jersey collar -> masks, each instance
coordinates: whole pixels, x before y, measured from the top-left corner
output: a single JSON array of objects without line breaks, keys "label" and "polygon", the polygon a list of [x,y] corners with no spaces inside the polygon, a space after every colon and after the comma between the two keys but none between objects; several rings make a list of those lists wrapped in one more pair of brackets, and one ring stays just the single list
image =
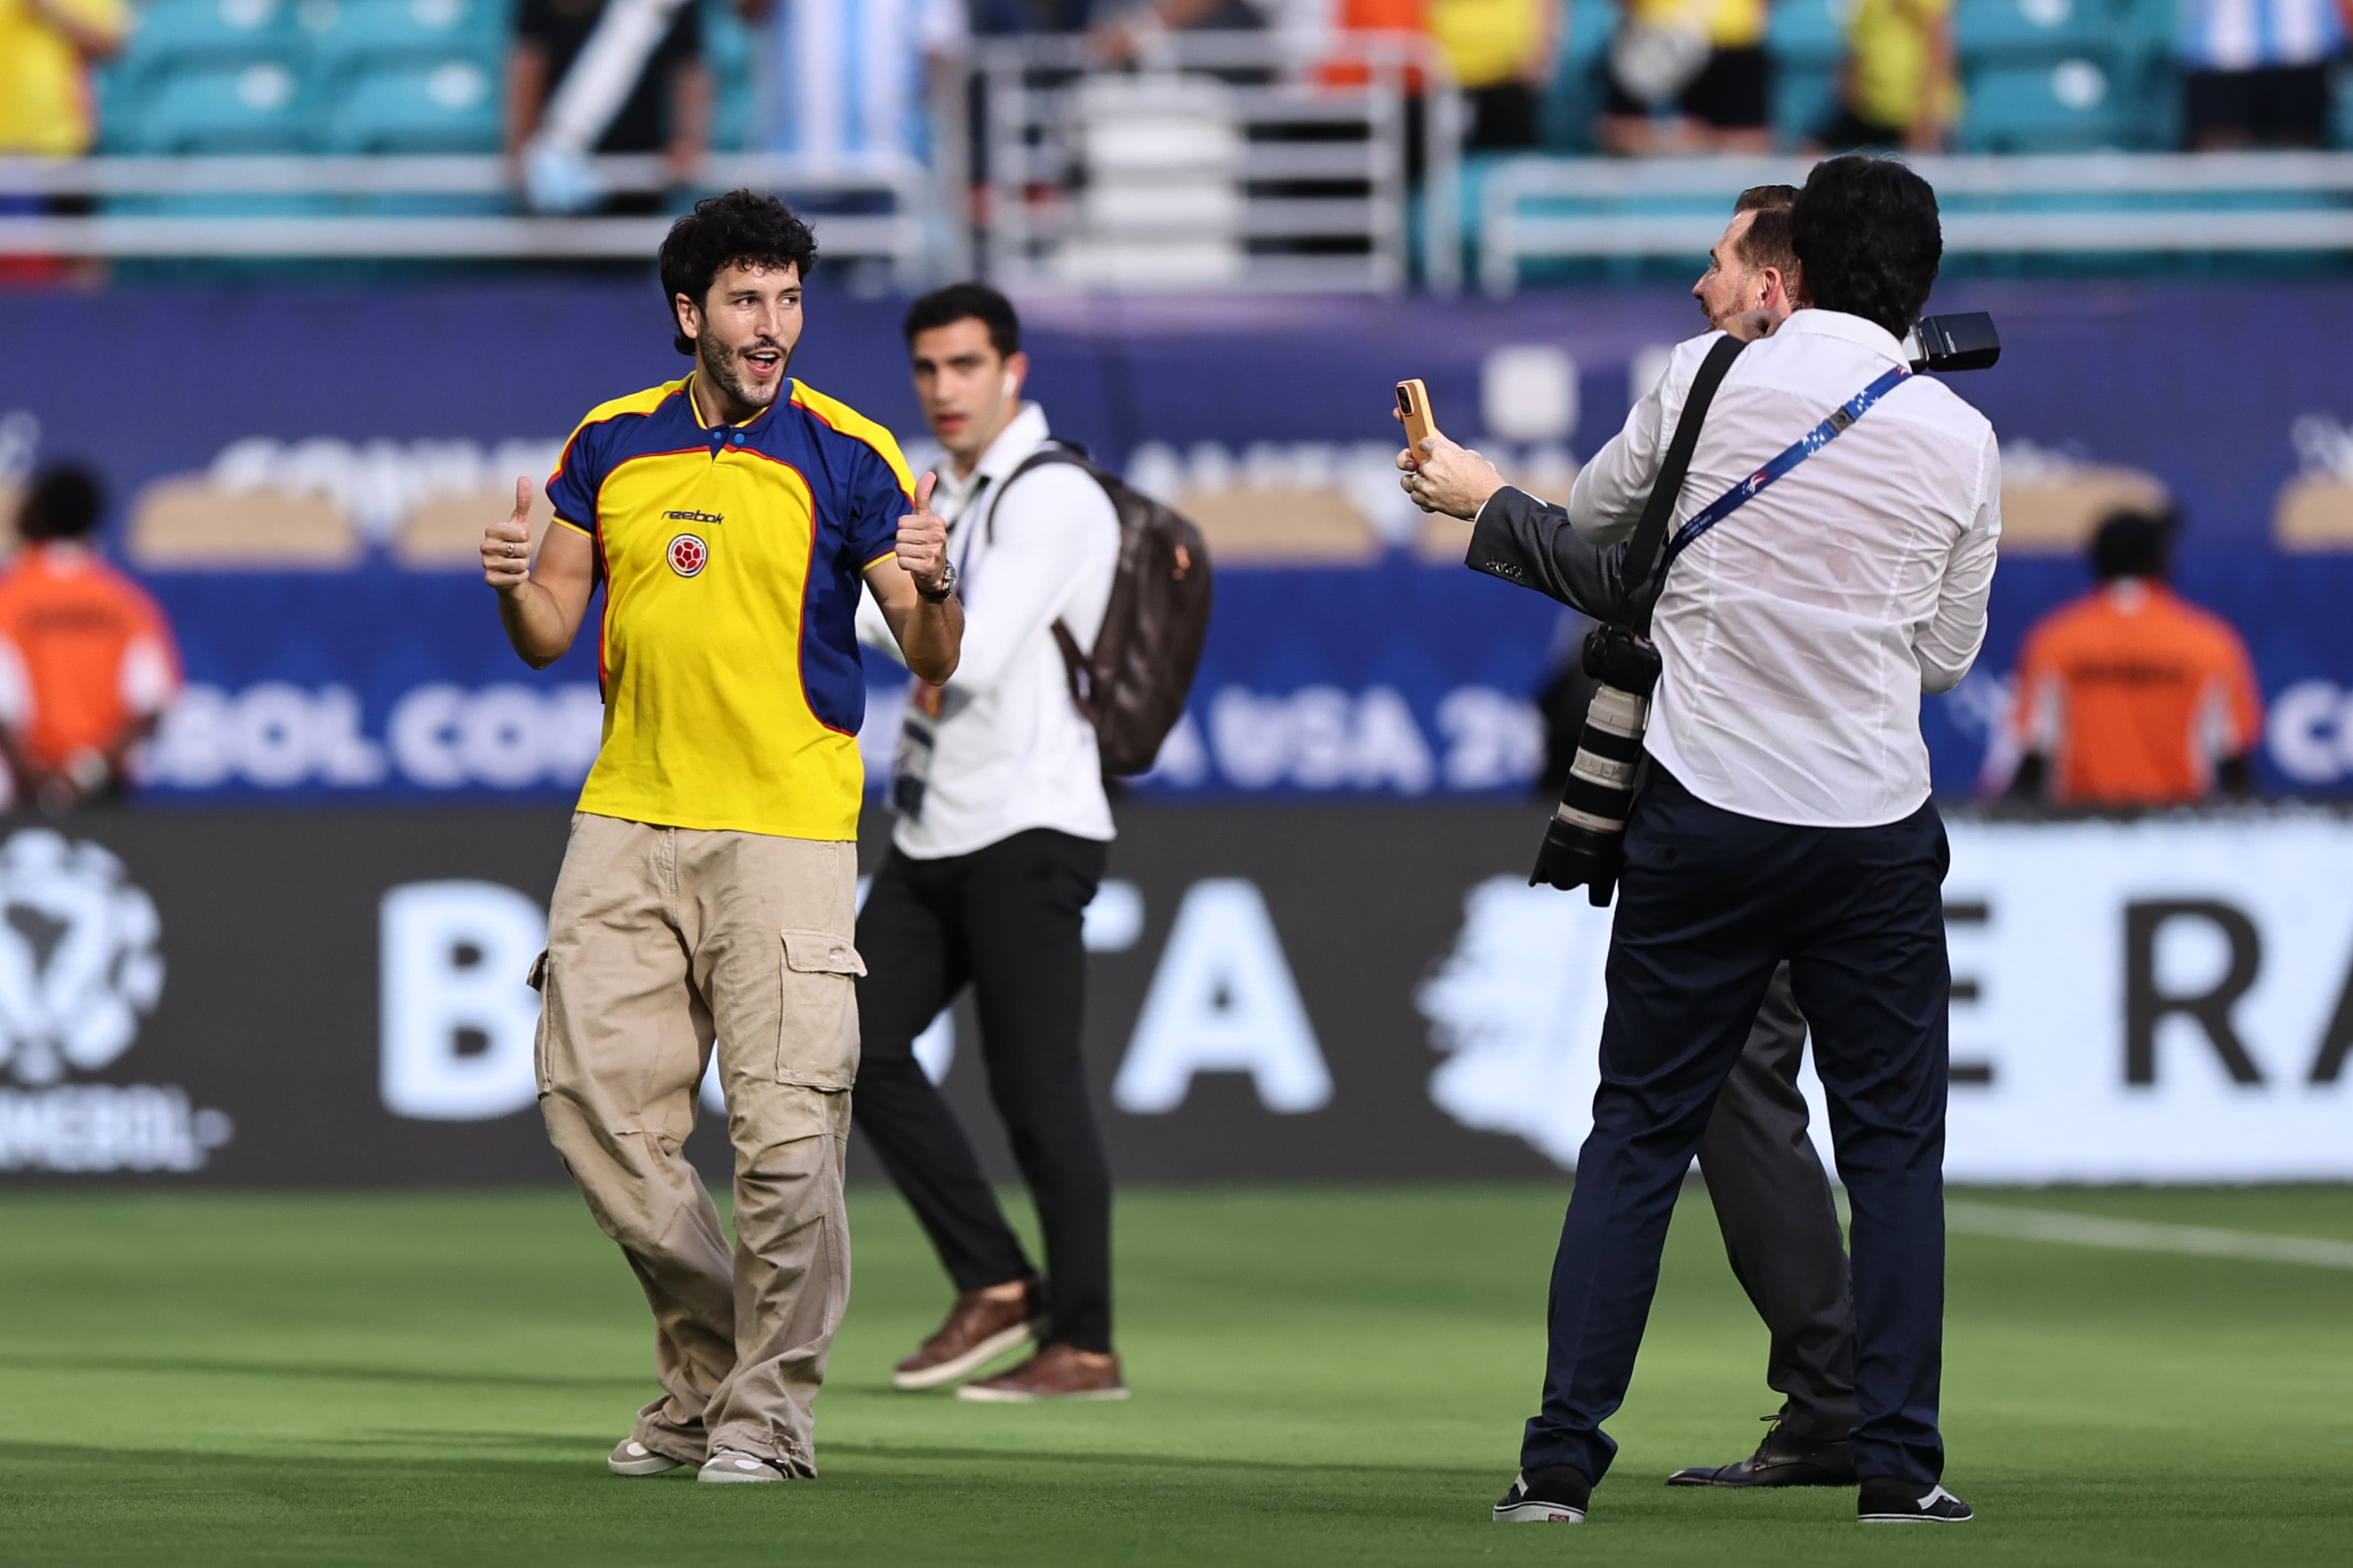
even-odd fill
[{"label": "jersey collar", "polygon": [[[712,426],[702,415],[695,393],[695,383],[701,374],[699,366],[681,384],[681,389],[697,427],[708,431]],[[747,420],[728,428],[749,430],[773,413],[778,405],[789,401],[797,393],[798,384],[788,379],[776,400]]]}]

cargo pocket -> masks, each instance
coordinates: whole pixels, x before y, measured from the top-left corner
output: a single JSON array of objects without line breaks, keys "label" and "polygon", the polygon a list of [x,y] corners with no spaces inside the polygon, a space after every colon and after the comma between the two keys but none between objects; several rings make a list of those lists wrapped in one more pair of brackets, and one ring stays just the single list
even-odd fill
[{"label": "cargo pocket", "polygon": [[535,1090],[543,1098],[549,1090],[548,1053],[551,1007],[547,994],[549,955],[544,949],[533,961],[527,977],[528,985],[541,995],[541,1012],[535,1026],[533,1061]]},{"label": "cargo pocket", "polygon": [[788,929],[783,931],[782,999],[776,1081],[830,1090],[849,1089],[854,1082],[860,1060],[855,980],[867,970],[849,938],[815,930]]}]

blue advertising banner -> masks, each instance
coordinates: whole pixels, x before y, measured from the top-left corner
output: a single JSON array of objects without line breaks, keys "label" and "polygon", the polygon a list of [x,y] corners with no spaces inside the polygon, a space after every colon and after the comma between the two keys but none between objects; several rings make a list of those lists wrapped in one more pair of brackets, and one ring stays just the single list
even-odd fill
[{"label": "blue advertising banner", "polygon": [[[587,649],[534,675],[511,656],[465,558],[517,475],[543,476],[565,434],[595,403],[681,374],[657,289],[644,281],[515,281],[379,289],[111,290],[0,295],[0,500],[39,463],[78,458],[100,470],[113,496],[111,548],[152,585],[178,628],[192,687],[153,748],[153,794],[174,800],[564,798],[594,758],[600,710]],[[1176,796],[1422,796],[1521,792],[1541,762],[1541,723],[1529,700],[1567,641],[1554,605],[1457,566],[1461,542],[1428,527],[1395,490],[1389,384],[1425,377],[1441,424],[1548,494],[1615,430],[1667,347],[1702,323],[1675,290],[1642,288],[1481,300],[1054,298],[1023,301],[1032,393],[1066,434],[1203,521],[1219,564],[1218,611],[1192,711],[1143,789]],[[2353,635],[2338,607],[2353,588],[2353,555],[2282,552],[2273,542],[2353,540],[2353,398],[2334,339],[2353,333],[2353,285],[1975,284],[1937,298],[1936,308],[1993,310],[2007,342],[2001,365],[1956,381],[2002,435],[2008,534],[1988,650],[1978,672],[1924,715],[1940,790],[1965,795],[1983,777],[2017,646],[2035,616],[2089,584],[2070,540],[2110,506],[2172,503],[2188,521],[2179,584],[2248,636],[2271,713],[2263,776],[2274,790],[2334,790],[2353,772]],[[913,437],[921,434],[897,328],[903,304],[818,291],[794,372]],[[866,738],[874,773],[889,757],[902,678],[877,660]]]},{"label": "blue advertising banner", "polygon": [[[575,790],[595,755],[602,717],[590,645],[534,674],[507,649],[485,589],[457,574],[159,574],[151,583],[179,630],[193,687],[169,717],[149,761],[154,795],[195,803],[232,799],[564,799]],[[1528,788],[1543,760],[1542,722],[1531,700],[1570,643],[1566,614],[1537,595],[1467,570],[1393,558],[1358,568],[1226,570],[1190,712],[1142,790],[1172,797],[1330,796],[1377,798],[1512,795]],[[2252,649],[2271,717],[2260,770],[2274,792],[2334,792],[2353,776],[2353,558],[2197,550],[2182,563],[2188,593],[2240,626]],[[1978,668],[1955,693],[1926,700],[1923,718],[1939,791],[1964,796],[1979,787],[2021,639],[2036,617],[2091,585],[2080,562],[2028,556],[2004,562],[1997,575],[1990,637]],[[871,789],[888,766],[905,676],[871,654],[865,747]]]}]

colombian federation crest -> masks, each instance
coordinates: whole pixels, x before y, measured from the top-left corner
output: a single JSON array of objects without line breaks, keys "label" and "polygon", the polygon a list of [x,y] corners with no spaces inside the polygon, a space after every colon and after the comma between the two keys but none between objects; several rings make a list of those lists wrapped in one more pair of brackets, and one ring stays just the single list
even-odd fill
[{"label": "colombian federation crest", "polygon": [[698,575],[708,563],[708,548],[704,540],[694,533],[682,533],[673,538],[668,548],[667,556],[671,569],[680,576],[689,578]]}]

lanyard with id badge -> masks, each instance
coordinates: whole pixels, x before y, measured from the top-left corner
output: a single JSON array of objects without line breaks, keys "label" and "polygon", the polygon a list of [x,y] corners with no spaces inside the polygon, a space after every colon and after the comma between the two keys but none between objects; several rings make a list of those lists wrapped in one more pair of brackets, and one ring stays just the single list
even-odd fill
[{"label": "lanyard with id badge", "polygon": [[[935,752],[937,727],[970,701],[969,695],[910,676],[907,701],[893,761],[891,796],[895,813],[911,821],[921,821]],[[969,568],[973,532],[966,531],[963,552],[955,563],[961,596],[969,607],[972,580]],[[991,480],[984,476],[951,525],[951,536],[974,516]]]}]

